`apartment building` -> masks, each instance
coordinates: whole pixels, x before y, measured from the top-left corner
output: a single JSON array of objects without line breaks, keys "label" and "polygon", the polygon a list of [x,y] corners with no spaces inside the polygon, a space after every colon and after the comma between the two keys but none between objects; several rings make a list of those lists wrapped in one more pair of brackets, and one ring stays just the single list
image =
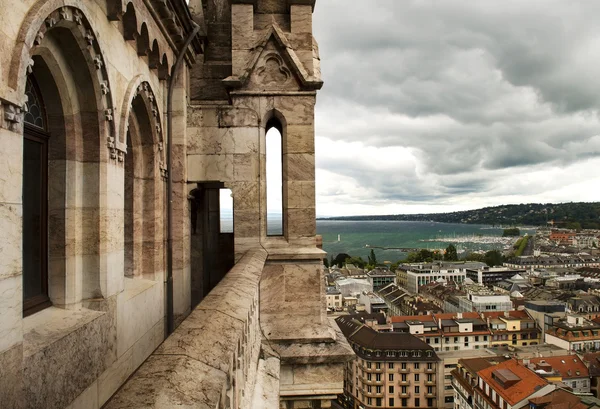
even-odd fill
[{"label": "apartment building", "polygon": [[570,388],[575,393],[590,393],[591,382],[590,381],[590,373],[586,365],[576,354],[569,355],[542,357],[537,357],[520,360],[521,363],[551,383],[560,384]]},{"label": "apartment building", "polygon": [[538,345],[541,341],[541,332],[534,319],[525,311],[506,311],[481,313],[475,312],[453,313],[446,313],[418,316],[393,316],[388,319],[392,322],[393,332],[410,333],[433,347],[435,351],[455,351],[469,349],[481,349],[496,346],[517,346]]},{"label": "apartment building", "polygon": [[473,397],[478,384],[478,377],[477,373],[482,370],[503,362],[507,359],[501,356],[492,356],[490,357],[480,357],[468,359],[459,359],[456,368],[451,373],[451,383],[454,394],[454,409],[474,409],[474,404]]},{"label": "apartment building", "polygon": [[594,257],[573,255],[571,256],[526,256],[516,257],[503,263],[504,266],[514,269],[525,269],[530,270],[544,268],[570,268],[593,267],[600,267],[600,258]]},{"label": "apartment building", "polygon": [[521,364],[516,360],[510,359],[492,366],[482,369],[477,372],[477,383],[473,390],[473,409],[519,409],[528,405],[530,399],[547,395],[556,389],[556,386],[550,383],[525,366]]},{"label": "apartment building", "polygon": [[580,315],[567,315],[566,317],[552,320],[545,332],[545,342],[553,344],[570,351],[585,352],[600,350],[600,324],[586,318]]},{"label": "apartment building", "polygon": [[376,408],[442,408],[444,403],[438,398],[442,395],[441,389],[442,380],[437,378],[441,376],[440,359],[431,346],[409,333],[378,332],[349,316],[342,316],[335,320],[356,354],[356,359],[346,364],[344,379],[344,396],[341,400],[344,406],[351,409]]},{"label": "apartment building", "polygon": [[494,312],[483,313],[491,332],[491,346],[517,346],[538,345],[541,341],[541,332],[535,320],[524,310],[514,310],[516,311]]},{"label": "apartment building", "polygon": [[343,300],[342,293],[335,287],[326,287],[326,296],[327,308],[330,309],[342,308],[343,304]]}]

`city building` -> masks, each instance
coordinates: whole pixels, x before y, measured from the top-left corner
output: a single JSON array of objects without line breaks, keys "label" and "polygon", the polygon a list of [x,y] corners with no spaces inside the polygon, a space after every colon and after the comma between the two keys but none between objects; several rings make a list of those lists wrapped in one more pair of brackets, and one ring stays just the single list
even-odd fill
[{"label": "city building", "polygon": [[[316,237],[314,129],[316,94],[321,87],[319,50],[311,29],[315,0],[142,0],[0,0],[3,27],[0,36],[0,165],[0,218],[4,235],[0,268],[0,407],[13,409],[32,408],[226,407],[231,408],[328,407],[333,396],[343,392],[343,367],[355,354],[326,315],[322,261],[325,256]],[[281,140],[281,221],[278,225],[267,212],[265,145],[268,132]],[[233,229],[221,229],[221,191],[233,199]]]},{"label": "city building", "polygon": [[466,296],[458,296],[459,306],[459,311],[463,312],[478,311],[476,312],[497,311],[508,311],[513,310],[513,303],[510,296],[505,294],[500,294],[484,286],[478,285],[465,285],[463,288],[466,293]]},{"label": "city building", "polygon": [[466,276],[471,279],[475,283],[487,286],[491,286],[499,282],[510,278],[517,274],[525,273],[525,269],[510,269],[506,267],[490,267],[486,266],[478,269],[466,269]]},{"label": "city building", "polygon": [[409,333],[378,332],[349,316],[342,316],[335,320],[356,354],[356,359],[347,363],[344,379],[344,396],[341,401],[346,407],[354,409],[383,407],[388,408],[436,408],[443,407],[443,403],[439,401],[441,381],[438,377],[443,372],[439,369],[440,361],[433,348]]},{"label": "city building", "polygon": [[335,280],[334,284],[342,294],[344,296],[355,296],[360,293],[365,292],[371,292],[373,289],[372,284],[368,280],[364,279],[339,277]]},{"label": "city building", "polygon": [[591,394],[597,398],[600,398],[600,352],[587,352],[582,355],[582,359],[588,369],[590,378],[590,390]]},{"label": "city building", "polygon": [[575,354],[569,355],[542,357],[535,357],[521,360],[520,363],[526,366],[540,376],[552,383],[554,383],[558,386],[565,385],[575,393],[590,393],[591,384],[589,370],[582,360]]},{"label": "city building", "polygon": [[386,268],[378,267],[368,272],[367,273],[367,279],[371,285],[374,290],[382,288],[390,284],[394,284],[396,279],[396,273]]},{"label": "city building", "polygon": [[477,371],[477,384],[473,391],[474,409],[518,409],[529,405],[529,400],[538,397],[544,396],[555,390],[556,386],[550,383],[514,359],[510,359],[492,366]]},{"label": "city building", "polygon": [[565,231],[553,230],[549,236],[548,239],[558,245],[569,246],[573,245],[573,242],[577,234],[573,231]]},{"label": "city building", "polygon": [[326,287],[326,298],[327,308],[332,309],[342,309],[343,305],[342,293],[335,287]]},{"label": "city building", "polygon": [[404,315],[406,310],[407,310],[406,306],[407,298],[410,298],[410,294],[405,290],[399,287],[395,284],[391,283],[384,287],[379,289],[378,293],[384,301],[388,307],[388,314],[391,316]]},{"label": "city building", "polygon": [[359,295],[358,301],[358,305],[359,304],[363,305],[366,312],[371,313],[383,312],[387,312],[388,308],[386,303],[380,296],[375,293],[371,292],[364,292]]},{"label": "city building", "polygon": [[451,386],[453,390],[454,398],[454,409],[475,409],[474,402],[475,390],[477,389],[479,381],[478,372],[482,370],[496,365],[508,359],[501,356],[489,356],[487,357],[481,357],[466,359],[459,359],[457,364],[451,372]]},{"label": "city building", "polygon": [[420,316],[415,315],[407,316],[390,316],[389,320],[393,326],[393,331],[409,333],[419,338],[433,347],[435,351],[454,351],[476,349],[483,349],[496,346],[511,346],[516,347],[536,345],[541,344],[541,332],[534,319],[524,311],[511,311],[507,312],[492,312],[480,313],[476,312],[454,313],[438,313]]},{"label": "city building", "polygon": [[546,300],[529,300],[524,303],[525,309],[528,313],[536,322],[542,333],[542,339],[544,339],[546,330],[553,322],[556,319],[565,317],[566,309],[566,304],[560,301]]},{"label": "city building", "polygon": [[483,268],[486,264],[479,262],[435,262],[431,263],[424,263],[402,264],[397,268],[398,284],[407,289],[410,293],[419,294],[420,287],[436,281],[440,282],[460,284],[465,281],[467,269],[476,269]]},{"label": "city building", "polygon": [[541,332],[535,320],[524,310],[515,310],[517,311],[493,312],[483,313],[486,320],[491,331],[491,346],[518,346],[537,345],[542,342],[541,336]]},{"label": "city building", "polygon": [[545,342],[553,344],[570,351],[583,352],[587,352],[600,350],[600,324],[579,315],[570,314],[563,318],[554,319],[548,326],[545,332]]},{"label": "city building", "polygon": [[530,409],[562,409],[566,408],[573,409],[588,409],[600,407],[600,400],[596,398],[584,395],[577,395],[566,390],[562,389],[556,389],[547,395],[529,399],[529,405]]},{"label": "city building", "polygon": [[565,256],[559,255],[549,256],[542,255],[538,256],[523,256],[510,259],[503,263],[504,266],[513,269],[524,269],[529,270],[555,268],[571,268],[594,267],[600,267],[600,257],[594,257],[574,255]]}]

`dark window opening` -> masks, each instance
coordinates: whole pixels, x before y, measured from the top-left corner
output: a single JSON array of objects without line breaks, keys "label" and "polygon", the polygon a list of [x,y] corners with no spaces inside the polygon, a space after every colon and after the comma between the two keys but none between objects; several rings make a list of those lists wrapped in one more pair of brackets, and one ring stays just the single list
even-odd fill
[{"label": "dark window opening", "polygon": [[46,121],[44,105],[38,87],[31,75],[27,78],[26,91],[28,102],[24,117],[23,170],[23,223],[22,227],[23,259],[23,315],[29,315],[51,305],[48,295],[48,144],[49,136],[45,127]]}]

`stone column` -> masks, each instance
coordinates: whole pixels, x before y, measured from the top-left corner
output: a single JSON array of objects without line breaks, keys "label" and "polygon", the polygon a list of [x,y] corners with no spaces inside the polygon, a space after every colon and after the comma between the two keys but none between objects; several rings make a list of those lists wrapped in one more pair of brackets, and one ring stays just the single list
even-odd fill
[{"label": "stone column", "polygon": [[0,160],[2,176],[0,180],[0,223],[3,234],[3,238],[0,245],[0,377],[0,402],[18,405],[22,400],[22,380],[23,376],[22,365],[23,348],[22,307],[22,194],[23,133],[20,109],[16,105],[3,100],[0,106]]}]

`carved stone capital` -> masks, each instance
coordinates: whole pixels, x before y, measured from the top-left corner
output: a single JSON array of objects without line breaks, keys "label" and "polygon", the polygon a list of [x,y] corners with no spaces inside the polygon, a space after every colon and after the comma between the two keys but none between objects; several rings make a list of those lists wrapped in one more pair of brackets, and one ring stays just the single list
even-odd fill
[{"label": "carved stone capital", "polygon": [[14,104],[6,102],[2,102],[1,106],[2,110],[2,128],[9,130],[16,133],[21,133],[23,130],[23,113],[22,108]]}]

